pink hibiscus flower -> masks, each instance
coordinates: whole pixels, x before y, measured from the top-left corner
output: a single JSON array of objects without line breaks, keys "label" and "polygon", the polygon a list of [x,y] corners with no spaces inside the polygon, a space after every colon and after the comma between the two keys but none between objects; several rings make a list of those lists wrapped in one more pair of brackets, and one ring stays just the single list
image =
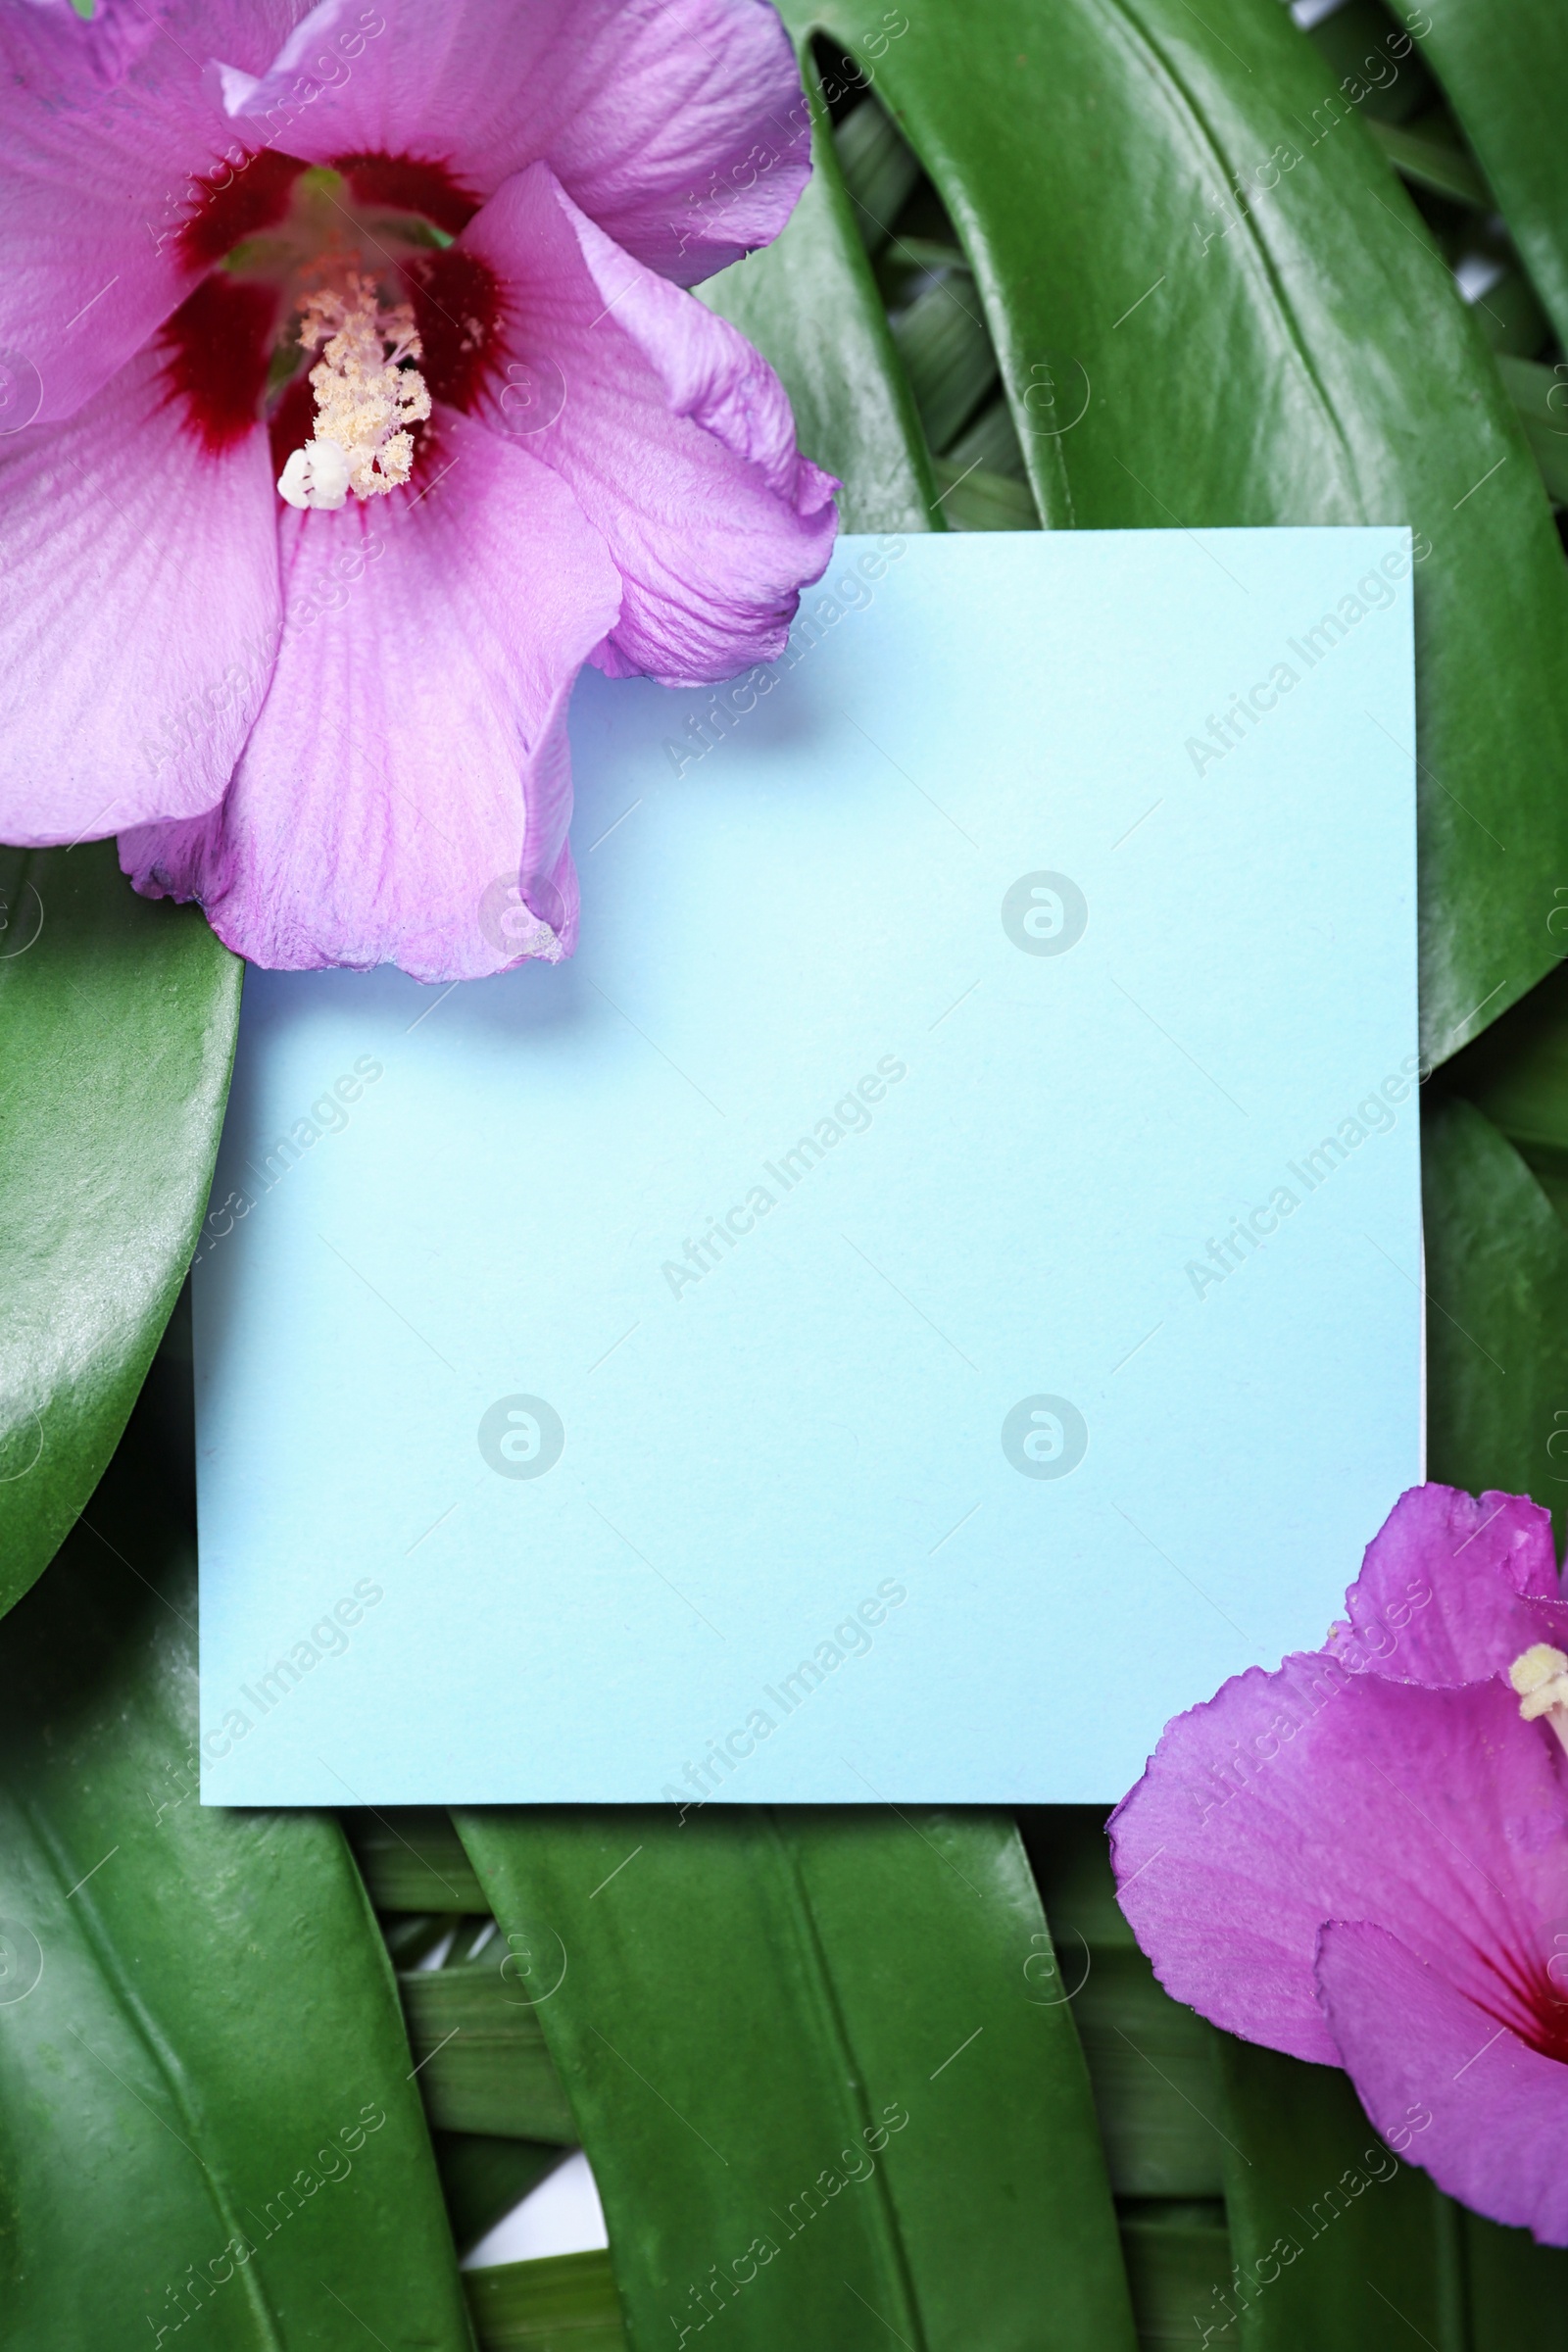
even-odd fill
[{"label": "pink hibiscus flower", "polygon": [[571,950],[576,923],[565,704],[582,662],[673,684],[709,683],[781,652],[800,591],[829,561],[835,484],[798,455],[783,388],[746,340],[682,289],[776,235],[808,174],[808,120],[786,34],[760,0],[325,0],[293,27],[285,0],[101,0],[88,23],[62,0],[6,7],[0,26],[0,207],[7,251],[0,290],[0,840],[34,846],[113,834],[138,890],[198,900],[229,947],[273,967],[396,963],[424,980],[466,977]]},{"label": "pink hibiscus flower", "polygon": [[1404,1494],[1367,1553],[1341,1624],[1321,1651],[1290,1656],[1275,1674],[1252,1668],[1168,1726],[1144,1777],[1112,1817],[1110,1835],[1122,1907],[1168,1991],[1231,2033],[1303,2058],[1345,2067],[1377,2132],[1465,2204],[1552,2244],[1568,2244],[1568,1630],[1547,1513],[1522,1498],[1429,1486]]}]

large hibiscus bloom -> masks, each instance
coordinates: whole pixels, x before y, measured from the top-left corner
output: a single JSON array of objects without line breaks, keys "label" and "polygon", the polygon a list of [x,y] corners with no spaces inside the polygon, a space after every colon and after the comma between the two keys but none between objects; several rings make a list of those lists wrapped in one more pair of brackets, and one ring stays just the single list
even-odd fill
[{"label": "large hibiscus bloom", "polygon": [[798,456],[783,389],[746,340],[682,290],[778,233],[808,172],[808,122],[787,37],[764,0],[333,0],[294,24],[283,0],[101,0],[86,23],[63,0],[16,0],[0,18],[0,839],[33,846],[114,834],[137,889],[199,900],[228,945],[270,966],[397,963],[423,979],[482,975],[525,954],[563,955],[576,932],[564,707],[581,662],[677,684],[709,682],[781,651],[800,587],[823,570],[833,535],[832,481]]},{"label": "large hibiscus bloom", "polygon": [[1110,1835],[1122,1907],[1167,1990],[1230,2032],[1303,2058],[1344,2066],[1383,2137],[1470,2206],[1557,2245],[1568,2240],[1568,1607],[1561,1597],[1548,1513],[1523,1498],[1431,1486],[1406,1494],[1374,1543],[1324,1649],[1289,1657],[1274,1674],[1254,1667],[1168,1726],[1143,1779],[1113,1815]]}]

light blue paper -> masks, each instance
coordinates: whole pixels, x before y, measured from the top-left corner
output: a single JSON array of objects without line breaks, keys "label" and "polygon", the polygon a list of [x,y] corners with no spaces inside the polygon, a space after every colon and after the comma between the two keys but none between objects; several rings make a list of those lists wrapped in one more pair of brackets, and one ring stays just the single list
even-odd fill
[{"label": "light blue paper", "polygon": [[196,1278],[204,1798],[220,1803],[1110,1800],[1134,1781],[1164,1721],[1244,1666],[1321,1640],[1368,1539],[1422,1465],[1411,590],[1408,533],[1393,527],[845,539],[780,667],[713,696],[584,676],[573,709],[582,921],[576,959],[438,992],[394,974],[248,975],[234,1092]]}]

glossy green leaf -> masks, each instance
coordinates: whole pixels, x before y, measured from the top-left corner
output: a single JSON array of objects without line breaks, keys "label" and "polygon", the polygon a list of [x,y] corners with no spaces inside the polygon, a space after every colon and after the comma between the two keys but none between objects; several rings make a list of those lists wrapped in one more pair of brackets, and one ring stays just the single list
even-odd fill
[{"label": "glossy green leaf", "polygon": [[1093,1965],[1075,2004],[1075,2018],[1092,2080],[1111,2181],[1119,2196],[1187,2200],[1220,2196],[1223,2186],[1223,2134],[1218,2123],[1213,2028],[1162,1992],[1145,1956],[1132,1945],[1129,1933],[1125,1949],[1107,1943],[1092,1946]]},{"label": "glossy green leaf", "polygon": [[[930,2352],[970,2344],[977,2299],[981,2297],[992,2347],[1090,2344],[1110,2352],[1127,2325],[1107,2180],[1096,2149],[1088,2082],[1046,1917],[1015,1827],[1003,1816],[924,1811],[890,1822],[872,1812],[821,1812],[778,1816],[845,2034],[873,2100],[878,2082],[893,2093],[917,2052],[932,2051],[935,2063],[915,2094],[947,2147],[939,2152],[929,2132],[891,2139],[884,2165]],[[1041,2306],[1049,2293],[1054,2317],[1046,2327]]]},{"label": "glossy green leaf", "polygon": [[1000,396],[985,406],[947,451],[944,463],[960,471],[974,465],[989,473],[1009,478],[1025,489],[1030,527],[1037,521],[1032,495],[1027,495],[1026,468],[1015,426],[1005,399]]},{"label": "glossy green leaf", "polygon": [[[1568,1180],[1568,965],[1563,965],[1454,1061],[1446,1075],[1453,1089],[1475,1103],[1515,1146],[1538,1175]],[[1568,887],[1558,892],[1560,912],[1552,927],[1557,934],[1568,934]]]},{"label": "glossy green leaf", "polygon": [[895,342],[906,368],[926,437],[933,451],[944,452],[996,387],[998,370],[995,353],[967,271],[952,271],[926,286],[892,321]]},{"label": "glossy green leaf", "polygon": [[1434,2189],[1427,2176],[1396,2157],[1370,2126],[1346,2076],[1336,2068],[1309,2065],[1227,2036],[1217,2036],[1228,2140],[1226,2196],[1236,2270],[1220,2280],[1200,2316],[1219,2329],[1239,2316],[1239,2352],[1387,2352],[1396,2343],[1425,2341],[1431,2352],[1470,2352],[1459,2211]]},{"label": "glossy green leaf", "polygon": [[1500,354],[1497,363],[1504,384],[1518,412],[1548,494],[1559,504],[1568,505],[1568,374],[1527,358]]},{"label": "glossy green leaf", "polygon": [[[813,175],[780,238],[699,288],[704,302],[740,328],[775,368],[790,396],[802,452],[843,480],[838,511],[846,530],[919,530],[942,526],[934,482],[914,404],[896,352],[857,221],[863,219],[875,233],[878,214],[849,194],[808,59],[813,117]],[[882,187],[869,189],[873,204],[896,197],[907,174],[897,168]],[[855,147],[852,158],[864,177],[864,147]]]},{"label": "glossy green leaf", "polygon": [[1476,1492],[1492,1487],[1528,1494],[1553,1509],[1561,1544],[1568,1492],[1568,1231],[1520,1155],[1484,1114],[1467,1102],[1455,1099],[1436,1108],[1423,1125],[1423,1187],[1425,1199],[1430,1477]]},{"label": "glossy green leaf", "polygon": [[465,2283],[481,2352],[627,2352],[627,2342],[609,2256],[599,2250],[478,2269],[466,2275]]},{"label": "glossy green leaf", "polygon": [[502,1968],[508,1952],[503,1942],[488,1958],[459,1966],[401,1973],[399,1984],[424,2100],[432,2124],[446,2130],[573,2143],[577,2135],[570,2109],[542,2033],[537,2010]]},{"label": "glossy green leaf", "polygon": [[1538,2245],[1524,2230],[1505,2229],[1468,2212],[1461,2216],[1463,2258],[1468,2278],[1471,2325],[1470,2352],[1568,2352],[1568,2251]]},{"label": "glossy green leaf", "polygon": [[888,2329],[924,2352],[972,2352],[980,2314],[989,2352],[1131,2352],[1131,2320],[1085,2073],[1037,1897],[1011,1827],[984,1816],[714,1811],[679,1821],[670,1811],[455,1815],[501,1924],[526,1967],[604,2202],[627,2327],[635,2342],[675,2343],[718,2313],[736,2352],[869,2342]]},{"label": "glossy green leaf", "polygon": [[[936,235],[920,234],[903,222],[891,238],[891,250],[884,252],[879,276],[885,297],[896,309],[924,273],[945,270],[968,272],[968,263],[948,224],[945,234]],[[932,207],[937,201],[928,183],[921,184],[913,209],[914,214],[932,222]],[[912,154],[906,148],[919,182],[923,179]],[[890,121],[872,101],[868,104],[886,124]],[[862,233],[873,234],[876,225],[861,222]],[[849,121],[858,120],[861,108]]]},{"label": "glossy green leaf", "polygon": [[1376,121],[1368,125],[1377,144],[1401,176],[1414,184],[1483,211],[1492,210],[1494,199],[1471,157],[1453,142]]},{"label": "glossy green leaf", "polygon": [[836,128],[833,139],[838,164],[860,237],[868,253],[874,255],[885,246],[892,233],[892,223],[920,177],[918,163],[895,126],[879,106],[862,104],[853,107]]},{"label": "glossy green leaf", "polygon": [[380,1912],[444,1914],[449,1927],[452,1914],[483,1914],[489,1909],[473,1869],[444,1811],[401,1809],[382,1815],[369,1812],[351,1812],[343,1817],[347,1834],[375,1908]]},{"label": "glossy green leaf", "polygon": [[[1568,865],[1568,573],[1521,429],[1445,263],[1323,60],[1274,0],[1030,0],[977,17],[954,0],[928,0],[875,58],[856,45],[862,19],[845,0],[820,8],[790,0],[785,13],[799,32],[818,18],[858,56],[934,181],[971,263],[1041,511],[1049,523],[1098,527],[1409,521],[1431,545],[1416,573],[1420,734],[1422,1009],[1427,1056],[1438,1063],[1541,977],[1555,954],[1545,929],[1551,883]],[[1172,790],[1180,789],[1180,744],[1172,742]]]},{"label": "glossy green leaf", "polygon": [[564,2159],[565,2149],[550,2142],[436,2130],[432,2135],[436,2160],[458,2254],[465,2255],[501,2220]]},{"label": "glossy green leaf", "polygon": [[46,1565],[99,1478],[118,1441],[185,1275],[208,1195],[234,1045],[242,967],[216,940],[198,909],[139,899],[119,871],[113,843],[40,852],[0,851],[0,1612],[12,1605]]},{"label": "glossy green leaf", "polygon": [[1568,342],[1568,148],[1562,136],[1563,94],[1568,88],[1568,16],[1556,0],[1393,0],[1393,5],[1420,39],[1421,55],[1440,81],[1496,197],[1518,248],[1561,341]]},{"label": "glossy green leaf", "polygon": [[385,1952],[343,1838],[330,1817],[206,1809],[198,1802],[194,1546],[164,1506],[146,1401],[79,1529],[0,1636],[0,2297],[7,2352],[198,2342],[217,2352],[346,2352],[371,2335],[391,2352],[465,2352],[466,2320],[452,2244]]},{"label": "glossy green leaf", "polygon": [[1190,2201],[1217,2198],[1223,2191],[1223,2138],[1217,2118],[1219,2098],[1213,2028],[1162,1991],[1116,1902],[1102,1808],[1058,1806],[1032,1811],[1024,1825],[1029,1851],[1063,1970],[1062,1991],[1069,1995],[1090,2074],[1113,2188],[1121,2198]]},{"label": "glossy green leaf", "polygon": [[[1551,338],[1550,326],[1525,275],[1516,268],[1510,267],[1472,300],[1470,311],[1489,345],[1501,361],[1511,357],[1530,361]],[[1531,430],[1530,418],[1513,386],[1505,383],[1548,491],[1554,499],[1559,496],[1537,437]]]},{"label": "glossy green leaf", "polygon": [[1400,40],[1399,27],[1379,0],[1345,0],[1311,24],[1308,37],[1324,59],[1339,87],[1365,92],[1356,102],[1364,117],[1373,122],[1400,122],[1432,106],[1436,87],[1408,37],[1402,43],[1408,53],[1401,61],[1390,45]]},{"label": "glossy green leaf", "polygon": [[951,528],[964,530],[1005,529],[1012,530],[1035,528],[1037,521],[1032,497],[1025,483],[975,465],[960,466],[941,457],[935,461],[936,475],[942,487],[942,505]]},{"label": "glossy green leaf", "polygon": [[1140,2346],[1201,2345],[1203,2332],[1197,2315],[1212,2312],[1212,2288],[1229,2278],[1232,2244],[1222,2205],[1155,2205],[1122,2220],[1122,2240]]}]

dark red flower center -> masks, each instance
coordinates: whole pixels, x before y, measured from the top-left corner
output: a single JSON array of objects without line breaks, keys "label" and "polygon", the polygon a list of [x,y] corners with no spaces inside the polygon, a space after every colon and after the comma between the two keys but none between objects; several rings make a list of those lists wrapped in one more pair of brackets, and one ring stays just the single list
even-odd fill
[{"label": "dark red flower center", "polygon": [[263,283],[245,282],[216,271],[201,282],[166,324],[162,337],[168,354],[166,372],[172,395],[183,401],[192,426],[205,448],[216,455],[241,441],[257,422],[279,305],[275,291]]},{"label": "dark red flower center", "polygon": [[404,272],[423,349],[423,368],[434,398],[466,413],[473,409],[496,366],[497,332],[502,320],[502,289],[486,262],[468,252],[455,247],[416,258]]},{"label": "dark red flower center", "polygon": [[1548,2057],[1568,2065],[1568,1998],[1561,1987],[1543,1974],[1530,2009],[1532,2030],[1523,2035],[1532,2047]]},{"label": "dark red flower center", "polygon": [[302,160],[266,149],[251,155],[244,164],[191,182],[193,210],[184,221],[175,240],[181,260],[190,268],[210,267],[221,261],[236,245],[280,221],[287,212],[295,180],[307,168]]},{"label": "dark red flower center", "polygon": [[420,217],[455,238],[477,212],[479,199],[461,185],[444,163],[380,152],[340,157],[335,164],[357,200],[368,208],[380,208]]},{"label": "dark red flower center", "polygon": [[1553,1946],[1544,1953],[1511,1951],[1482,1955],[1493,1984],[1493,1998],[1481,1997],[1481,2003],[1497,2023],[1544,2056],[1568,2065],[1568,1923],[1558,1922],[1556,1931],[1544,1931],[1542,1940]]},{"label": "dark red flower center", "polygon": [[[161,330],[168,387],[205,450],[220,455],[265,421],[278,472],[323,423],[322,395],[312,388],[312,367],[337,327],[340,353],[327,392],[336,417],[363,420],[375,410],[374,382],[357,406],[347,396],[384,365],[398,387],[421,380],[433,400],[471,411],[493,369],[502,311],[501,287],[485,263],[450,243],[476,212],[479,199],[439,160],[378,152],[344,155],[331,167],[311,167],[293,156],[263,150],[189,186],[190,208],[174,238],[181,261],[206,273]],[[421,444],[420,407],[403,390],[408,416],[395,415],[379,428],[385,441],[405,433],[388,461],[405,468]],[[412,309],[416,339],[406,332]]]}]

